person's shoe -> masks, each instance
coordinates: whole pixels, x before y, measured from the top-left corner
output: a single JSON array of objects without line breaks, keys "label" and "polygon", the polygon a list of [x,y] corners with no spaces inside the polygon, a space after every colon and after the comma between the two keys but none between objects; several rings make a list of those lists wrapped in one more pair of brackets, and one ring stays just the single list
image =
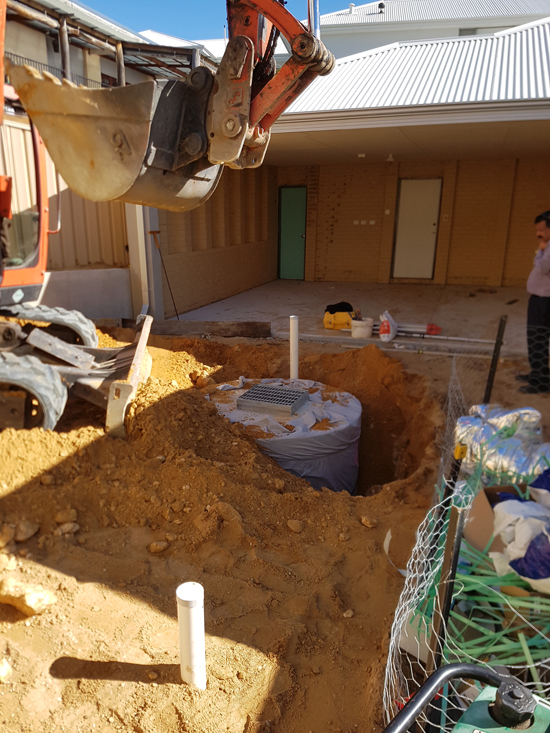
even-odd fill
[{"label": "person's shoe", "polygon": [[532,374],[529,373],[525,374],[519,374],[515,375],[515,379],[521,382],[529,383],[531,380],[531,375]]},{"label": "person's shoe", "polygon": [[550,386],[546,385],[537,386],[528,384],[519,388],[519,391],[525,394],[535,394],[550,393]]}]

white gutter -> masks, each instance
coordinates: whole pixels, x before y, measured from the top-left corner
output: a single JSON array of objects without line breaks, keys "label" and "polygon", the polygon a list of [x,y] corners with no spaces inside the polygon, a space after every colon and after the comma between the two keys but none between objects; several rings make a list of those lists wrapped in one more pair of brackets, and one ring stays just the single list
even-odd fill
[{"label": "white gutter", "polygon": [[383,14],[374,13],[372,21],[362,20],[356,9],[354,14],[343,16],[347,22],[330,24],[323,21],[321,16],[321,32],[330,34],[349,33],[363,33],[369,30],[376,32],[383,30],[408,30],[419,28],[434,30],[451,27],[464,28],[470,27],[475,28],[502,26],[509,26],[514,29],[526,25],[536,24],[548,16],[544,13],[535,13],[512,16],[474,16],[466,17],[460,16],[432,19],[390,20]]},{"label": "white gutter", "polygon": [[273,125],[272,133],[310,132],[327,130],[358,129],[404,126],[418,126],[436,124],[447,124],[528,120],[550,120],[550,100],[542,100],[526,101],[515,101],[438,105],[422,105],[403,107],[390,107],[355,110],[346,110],[292,113],[286,113]]}]

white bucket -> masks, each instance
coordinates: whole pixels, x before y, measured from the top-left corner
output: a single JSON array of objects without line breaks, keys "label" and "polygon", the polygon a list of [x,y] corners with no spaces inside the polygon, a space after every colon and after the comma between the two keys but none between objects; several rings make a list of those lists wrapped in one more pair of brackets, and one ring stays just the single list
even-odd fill
[{"label": "white bucket", "polygon": [[351,320],[351,336],[355,338],[371,338],[374,320],[371,318],[365,318],[362,320]]}]

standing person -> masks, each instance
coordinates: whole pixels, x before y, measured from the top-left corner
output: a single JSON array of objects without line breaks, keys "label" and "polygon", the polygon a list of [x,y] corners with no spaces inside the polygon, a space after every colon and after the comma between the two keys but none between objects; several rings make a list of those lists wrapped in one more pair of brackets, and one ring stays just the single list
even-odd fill
[{"label": "standing person", "polygon": [[520,381],[527,383],[520,388],[521,392],[528,394],[546,393],[550,392],[549,346],[550,338],[550,245],[550,209],[535,217],[535,231],[539,244],[534,260],[534,265],[527,282],[527,290],[530,295],[528,304],[527,325],[527,339],[529,363],[531,371],[527,374],[520,374],[515,377]]}]

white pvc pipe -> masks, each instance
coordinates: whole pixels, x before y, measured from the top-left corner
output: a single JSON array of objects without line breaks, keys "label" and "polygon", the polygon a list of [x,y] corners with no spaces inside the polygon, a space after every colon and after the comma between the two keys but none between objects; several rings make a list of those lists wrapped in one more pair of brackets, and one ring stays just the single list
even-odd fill
[{"label": "white pvc pipe", "polygon": [[298,316],[291,315],[290,318],[290,379],[298,379],[299,342],[299,337]]},{"label": "white pvc pipe", "polygon": [[178,587],[176,591],[179,631],[181,676],[183,681],[200,689],[206,689],[205,631],[204,618],[204,587],[196,582],[186,582]]}]

